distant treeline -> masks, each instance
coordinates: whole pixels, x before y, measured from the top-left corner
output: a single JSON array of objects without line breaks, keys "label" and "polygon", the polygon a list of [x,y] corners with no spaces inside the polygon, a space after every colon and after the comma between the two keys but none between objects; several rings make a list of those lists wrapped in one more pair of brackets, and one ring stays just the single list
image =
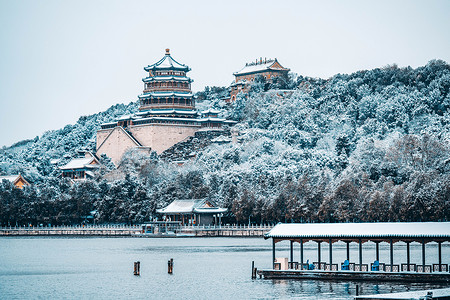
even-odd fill
[{"label": "distant treeline", "polygon": [[[92,149],[95,141],[95,132],[101,122],[106,122],[121,114],[136,111],[136,104],[114,106],[104,113],[81,118],[76,124],[57,131],[48,132],[40,138],[0,152],[0,171],[5,174],[22,173],[35,184],[20,191],[4,180],[0,185],[0,223],[4,225],[27,224],[67,224],[80,223],[94,211],[95,221],[101,223],[139,223],[154,216],[155,210],[177,199],[209,197],[230,210],[225,219],[225,223],[306,222],[392,221],[444,221],[450,218],[450,66],[442,61],[436,60],[416,69],[392,66],[345,75],[337,75],[327,80],[291,75],[284,82],[268,83],[262,78],[257,78],[248,95],[238,95],[236,102],[229,106],[223,102],[224,88],[209,88],[199,94],[200,105],[222,109],[222,116],[240,121],[236,128],[240,131],[239,144],[213,144],[196,153],[196,158],[179,167],[162,160],[155,155],[147,156],[135,151],[128,152],[117,170],[112,171],[106,166],[100,169],[94,180],[70,185],[68,181],[58,178],[59,172],[48,160],[63,157],[66,162],[79,146]],[[276,88],[292,89],[292,94],[279,93]]]}]

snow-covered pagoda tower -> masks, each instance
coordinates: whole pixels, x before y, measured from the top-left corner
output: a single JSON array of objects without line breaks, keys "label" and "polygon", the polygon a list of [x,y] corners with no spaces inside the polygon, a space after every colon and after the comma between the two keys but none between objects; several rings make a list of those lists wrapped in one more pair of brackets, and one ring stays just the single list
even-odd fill
[{"label": "snow-covered pagoda tower", "polygon": [[191,69],[186,65],[179,63],[171,56],[167,48],[164,57],[157,62],[144,68],[149,75],[142,79],[144,86],[143,92],[139,97],[139,112],[132,115],[126,115],[121,117],[114,122],[102,124],[101,129],[97,131],[97,155],[106,154],[117,165],[125,152],[131,148],[139,148],[145,150],[153,150],[160,153],[191,136],[194,136],[196,131],[222,130],[223,125],[236,123],[218,117],[219,111],[211,110],[200,112],[196,110],[194,98],[191,89],[191,79],[185,75]]},{"label": "snow-covered pagoda tower", "polygon": [[169,49],[166,49],[165,56],[155,64],[145,67],[144,70],[148,72],[148,77],[144,78],[143,80],[145,87],[143,94],[139,96],[141,106],[140,107],[140,111],[151,110],[169,109],[186,110],[193,110],[195,107],[193,96],[191,90],[191,84],[192,80],[185,75],[191,70],[188,66],[179,63],[171,57]]}]

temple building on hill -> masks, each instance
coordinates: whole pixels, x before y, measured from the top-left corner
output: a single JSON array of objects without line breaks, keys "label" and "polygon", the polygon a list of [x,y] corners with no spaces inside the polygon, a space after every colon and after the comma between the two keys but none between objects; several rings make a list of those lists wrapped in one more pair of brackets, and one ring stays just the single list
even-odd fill
[{"label": "temple building on hill", "polygon": [[290,69],[282,67],[275,57],[275,59],[268,59],[270,60],[260,58],[260,61],[256,60],[255,62],[247,63],[244,68],[237,72],[233,73],[235,77],[235,81],[230,85],[231,90],[230,93],[230,101],[233,102],[236,100],[236,95],[240,92],[246,93],[249,89],[251,83],[255,80],[256,76],[260,75],[264,77],[268,82],[272,81],[276,77],[286,77]]},{"label": "temple building on hill", "polygon": [[30,186],[30,184],[27,180],[26,182],[25,178],[20,174],[16,175],[12,175],[4,176],[0,176],[0,184],[2,180],[6,180],[11,182],[16,188],[23,189],[24,186]]},{"label": "temple building on hill", "polygon": [[157,62],[144,68],[149,75],[143,79],[144,87],[143,93],[139,97],[140,104],[139,112],[133,115],[125,115],[111,123],[102,124],[97,133],[97,155],[106,154],[117,166],[123,154],[130,148],[138,148],[147,151],[154,150],[159,154],[189,137],[194,136],[195,132],[202,130],[221,130],[224,124],[231,125],[235,123],[218,117],[218,111],[211,110],[200,112],[195,108],[195,101],[191,89],[192,80],[186,75],[191,69],[186,65],[180,63],[173,59],[167,48],[164,57]]},{"label": "temple building on hill", "polygon": [[62,177],[69,178],[74,181],[81,180],[85,180],[89,178],[93,178],[95,170],[101,166],[97,158],[90,152],[85,152],[83,157],[74,158],[65,165],[59,168],[62,172]]}]

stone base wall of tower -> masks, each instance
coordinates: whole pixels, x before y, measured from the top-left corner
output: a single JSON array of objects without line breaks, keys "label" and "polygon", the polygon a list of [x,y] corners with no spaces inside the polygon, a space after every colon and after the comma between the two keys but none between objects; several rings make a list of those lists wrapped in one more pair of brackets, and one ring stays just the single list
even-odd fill
[{"label": "stone base wall of tower", "polygon": [[[97,133],[97,149],[96,153],[98,157],[104,153],[111,159],[113,163],[117,166],[121,159],[123,155],[128,149],[140,146],[125,132],[125,130],[121,127],[115,127],[114,129],[100,130]],[[104,140],[99,144],[98,140]],[[105,138],[106,131],[108,133]]]},{"label": "stone base wall of tower", "polygon": [[129,132],[144,146],[151,147],[151,149],[159,154],[176,144],[195,134],[202,127],[193,125],[159,124],[147,124],[149,125],[133,126],[128,128]]},{"label": "stone base wall of tower", "polygon": [[113,129],[113,128],[111,129],[102,129],[97,131],[96,145],[96,149],[98,149],[100,146],[105,140]]},{"label": "stone base wall of tower", "polygon": [[117,167],[123,155],[128,149],[138,147],[147,147],[160,154],[176,144],[193,136],[197,132],[203,129],[199,126],[194,125],[160,124],[147,124],[143,125],[130,126],[126,128],[128,134],[123,127],[118,126],[113,129],[104,129],[97,131],[97,155],[106,154]]}]

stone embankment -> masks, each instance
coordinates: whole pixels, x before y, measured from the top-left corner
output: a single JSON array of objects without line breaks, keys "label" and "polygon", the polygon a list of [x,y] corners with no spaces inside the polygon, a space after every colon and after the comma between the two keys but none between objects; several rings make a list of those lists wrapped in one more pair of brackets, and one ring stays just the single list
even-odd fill
[{"label": "stone embankment", "polygon": [[0,236],[118,236],[141,237],[168,237],[172,236],[197,237],[261,237],[274,226],[269,225],[235,225],[213,226],[184,226],[171,235],[169,234],[154,235],[150,234],[142,234],[140,225],[129,226],[121,225],[98,225],[94,226],[67,226],[45,227],[0,227]]}]

